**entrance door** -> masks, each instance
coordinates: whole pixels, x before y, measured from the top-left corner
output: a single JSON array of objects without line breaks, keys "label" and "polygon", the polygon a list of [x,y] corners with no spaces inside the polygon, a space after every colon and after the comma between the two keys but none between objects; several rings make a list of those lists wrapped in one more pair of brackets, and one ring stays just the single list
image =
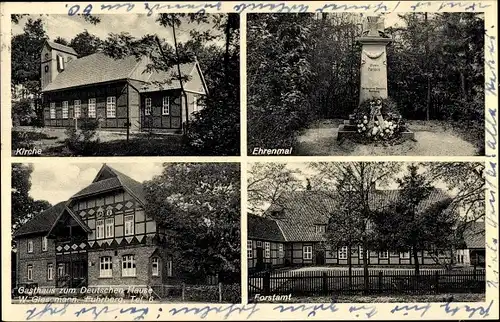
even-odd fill
[{"label": "entrance door", "polygon": [[316,253],[315,260],[315,264],[318,265],[324,265],[325,263],[325,254],[324,250],[317,250]]},{"label": "entrance door", "polygon": [[263,269],[264,268],[263,253],[263,248],[259,247],[261,248],[257,248],[257,255],[256,259],[257,259],[256,265],[256,269],[259,271]]}]

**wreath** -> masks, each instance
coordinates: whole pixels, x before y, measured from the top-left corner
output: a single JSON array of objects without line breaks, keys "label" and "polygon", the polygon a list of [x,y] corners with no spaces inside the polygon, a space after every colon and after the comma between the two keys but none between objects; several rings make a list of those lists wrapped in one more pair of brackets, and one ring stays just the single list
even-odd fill
[{"label": "wreath", "polygon": [[388,99],[375,98],[367,100],[361,103],[354,113],[354,122],[357,127],[357,131],[360,136],[375,141],[381,140],[388,141],[401,137],[401,133],[407,130],[406,124],[400,113],[398,111],[396,105],[392,100]]}]

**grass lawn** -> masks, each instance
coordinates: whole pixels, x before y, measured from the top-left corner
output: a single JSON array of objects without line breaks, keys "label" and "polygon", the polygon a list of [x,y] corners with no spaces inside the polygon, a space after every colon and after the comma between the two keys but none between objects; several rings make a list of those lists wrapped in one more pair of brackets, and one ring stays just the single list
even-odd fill
[{"label": "grass lawn", "polygon": [[[92,156],[193,156],[198,155],[184,143],[182,135],[170,134],[131,133],[128,143],[126,139],[126,133],[122,132],[98,131],[99,143],[93,151]],[[16,150],[19,148],[34,148],[41,149],[42,153],[40,156],[79,156],[66,147],[64,141],[66,138],[65,130],[57,128],[47,128],[17,127],[12,130],[12,155],[16,157]]]}]

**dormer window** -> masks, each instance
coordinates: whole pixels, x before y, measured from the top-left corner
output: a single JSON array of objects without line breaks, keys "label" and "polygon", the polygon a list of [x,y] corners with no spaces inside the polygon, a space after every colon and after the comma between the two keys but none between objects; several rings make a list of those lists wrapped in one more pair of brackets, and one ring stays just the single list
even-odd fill
[{"label": "dormer window", "polygon": [[315,228],[316,233],[318,234],[322,234],[326,233],[326,225],[316,225]]}]

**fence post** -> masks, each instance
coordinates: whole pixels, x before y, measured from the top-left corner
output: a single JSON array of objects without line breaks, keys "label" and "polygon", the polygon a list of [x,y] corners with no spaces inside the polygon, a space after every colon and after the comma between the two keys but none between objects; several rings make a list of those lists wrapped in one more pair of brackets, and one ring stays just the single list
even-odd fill
[{"label": "fence post", "polygon": [[182,301],[185,301],[185,284],[183,281],[182,286]]},{"label": "fence post", "polygon": [[378,275],[378,292],[381,293],[382,293],[383,289],[383,273],[381,270]]},{"label": "fence post", "polygon": [[435,293],[438,294],[439,294],[439,271],[436,271],[435,274]]},{"label": "fence post", "polygon": [[327,273],[325,270],[322,275],[322,290],[324,295],[327,295],[328,293],[328,280]]},{"label": "fence post", "polygon": [[477,281],[477,277],[476,272],[477,274],[476,265],[474,265],[473,270],[473,280],[476,281]]},{"label": "fence post", "polygon": [[270,293],[270,272],[268,271],[266,271],[263,278],[263,289],[264,295],[269,295]]},{"label": "fence post", "polygon": [[218,284],[219,298],[219,302],[222,302],[222,284],[220,281]]}]

